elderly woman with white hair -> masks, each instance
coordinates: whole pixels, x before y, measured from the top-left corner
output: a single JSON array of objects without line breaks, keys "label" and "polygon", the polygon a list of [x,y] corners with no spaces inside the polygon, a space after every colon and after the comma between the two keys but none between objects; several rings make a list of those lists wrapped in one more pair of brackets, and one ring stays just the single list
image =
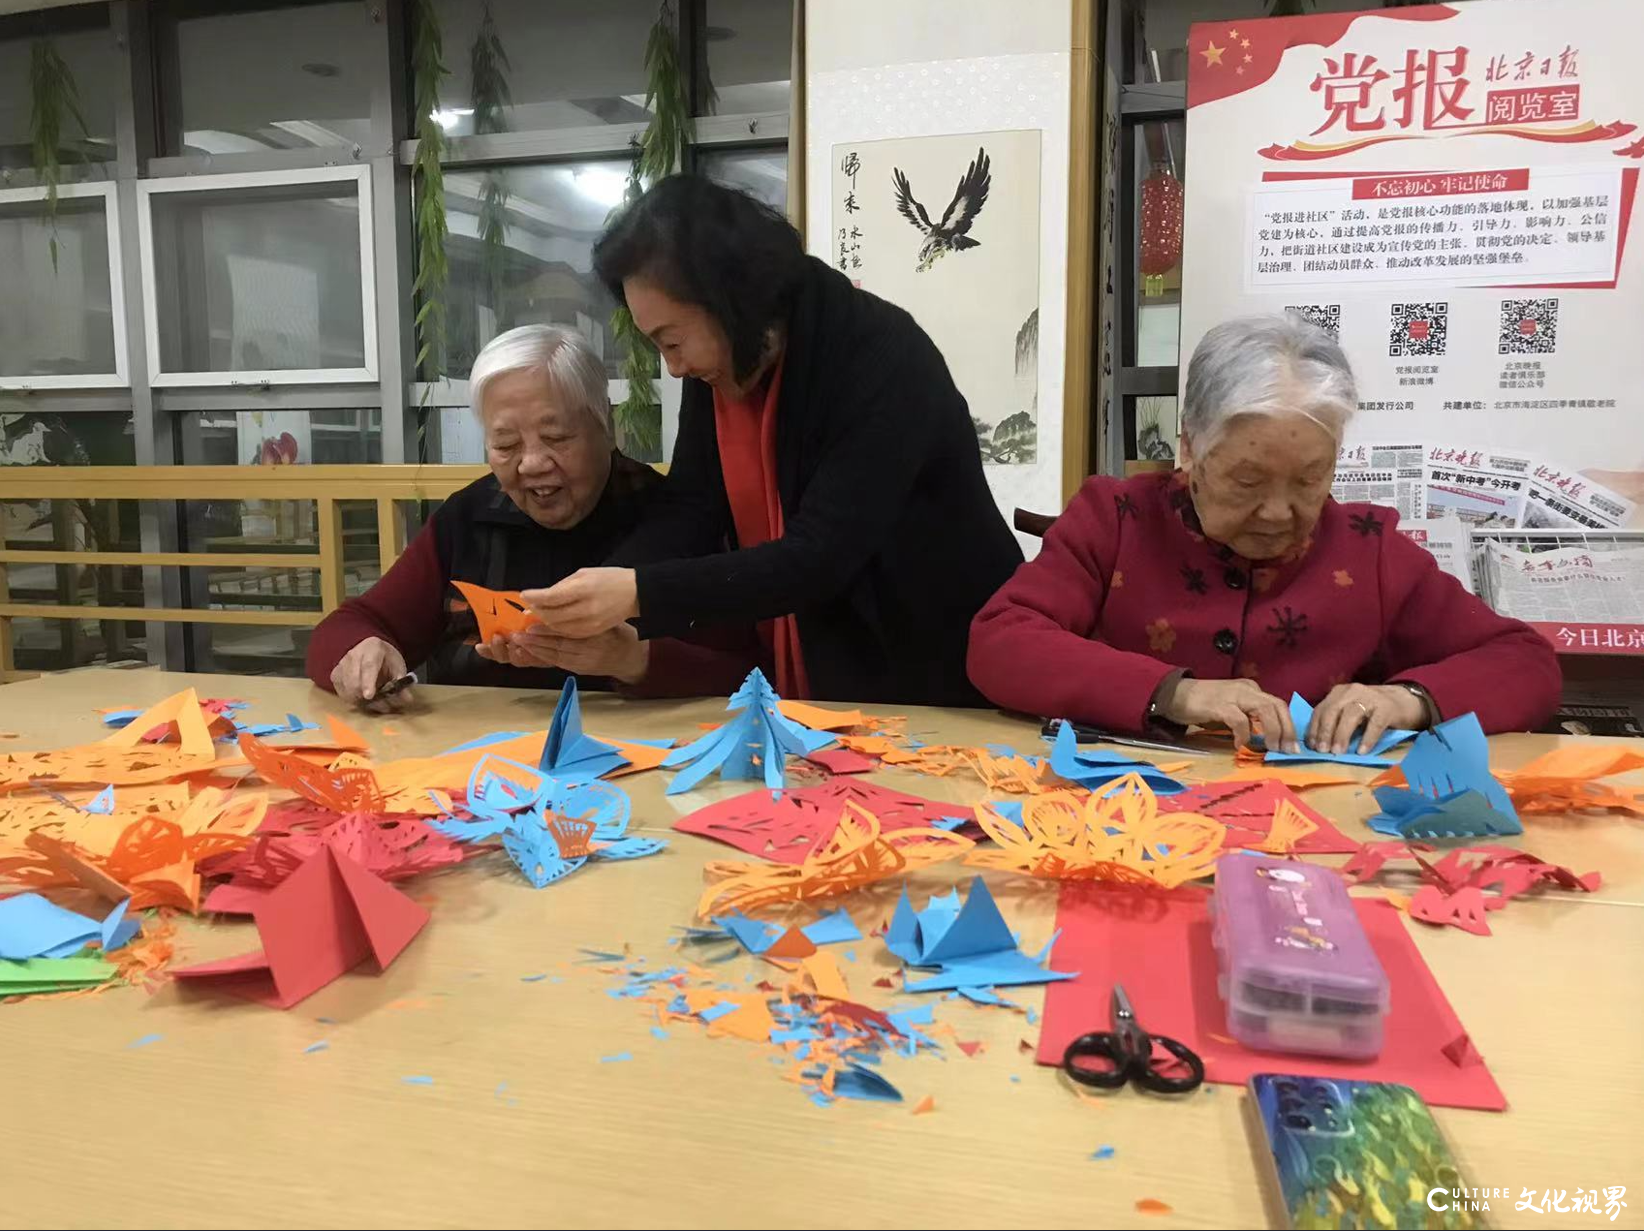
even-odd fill
[{"label": "elderly woman with white hair", "polygon": [[470,373],[471,404],[482,425],[490,474],[449,497],[378,584],[328,615],[315,630],[307,651],[307,672],[315,684],[365,708],[400,708],[409,701],[409,689],[378,696],[380,687],[419,665],[427,682],[558,688],[567,674],[577,674],[585,687],[626,687],[652,695],[714,694],[732,689],[756,659],[729,639],[720,647],[659,639],[643,643],[627,623],[580,642],[537,633],[479,646],[475,619],[450,583],[455,579],[502,591],[547,586],[603,561],[638,524],[662,477],[651,468],[626,457],[614,448],[604,366],[580,333],[558,326],[530,324],[501,334],[480,350]]},{"label": "elderly woman with white hair", "polygon": [[979,613],[971,629],[967,672],[980,691],[1005,708],[1089,723],[1117,733],[1139,734],[1153,725],[1226,725],[1243,745],[1259,731],[1269,748],[1297,749],[1287,698],[1297,692],[1316,705],[1307,743],[1332,752],[1367,751],[1386,728],[1416,729],[1474,710],[1487,732],[1532,728],[1556,709],[1562,681],[1553,649],[1524,624],[1499,616],[1440,569],[1425,550],[1396,531],[1396,512],[1370,504],[1337,504],[1330,495],[1340,441],[1358,401],[1353,375],[1337,342],[1296,315],[1227,321],[1206,333],[1190,362],[1182,419],[1181,468],[1173,473],[1089,480],[1047,533],[1041,555],[1023,566]]}]

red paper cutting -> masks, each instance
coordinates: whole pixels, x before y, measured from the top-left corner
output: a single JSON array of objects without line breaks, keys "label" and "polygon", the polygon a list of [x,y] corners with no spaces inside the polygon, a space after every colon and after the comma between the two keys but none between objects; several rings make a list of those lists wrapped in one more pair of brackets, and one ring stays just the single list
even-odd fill
[{"label": "red paper cutting", "polygon": [[805,759],[824,768],[837,775],[845,775],[869,772],[878,767],[878,762],[874,759],[847,748],[832,748],[811,753]]},{"label": "red paper cutting", "polygon": [[272,807],[248,846],[210,860],[200,870],[207,875],[230,875],[235,885],[277,886],[309,860],[323,846],[329,846],[388,882],[459,863],[484,849],[466,845],[438,833],[420,819],[406,815],[376,815],[353,813],[340,817],[303,802]]},{"label": "red paper cutting", "polygon": [[1038,1056],[1041,1064],[1060,1065],[1067,1044],[1083,1033],[1107,1028],[1112,984],[1122,983],[1148,1031],[1182,1040],[1202,1057],[1209,1081],[1241,1084],[1256,1072],[1297,1071],[1344,1079],[1398,1082],[1412,1086],[1429,1104],[1503,1111],[1507,1102],[1484,1063],[1459,1066],[1444,1049],[1466,1033],[1393,906],[1381,900],[1355,899],[1354,904],[1392,988],[1382,1053],[1374,1062],[1355,1062],[1252,1051],[1231,1040],[1217,989],[1217,965],[1208,910],[1209,891],[1188,887],[1167,891],[1149,891],[1102,884],[1064,885],[1056,922],[1061,934],[1051,958],[1055,969],[1081,971],[1078,979],[1052,984],[1047,993]]},{"label": "red paper cutting", "polygon": [[1424,885],[1409,899],[1408,912],[1411,917],[1429,923],[1455,926],[1476,935],[1489,936],[1491,932],[1486,917],[1486,911],[1492,906],[1505,905],[1505,899],[1486,900],[1478,887],[1469,886],[1447,895],[1435,885]]},{"label": "red paper cutting", "polygon": [[869,783],[837,778],[812,787],[780,792],[774,799],[770,789],[761,789],[705,807],[675,822],[673,829],[714,839],[746,852],[781,864],[798,865],[828,844],[848,803],[855,804],[878,817],[884,834],[908,828],[928,828],[936,819],[959,816],[972,821],[974,809],[908,795]]},{"label": "red paper cutting", "polygon": [[1290,849],[1295,854],[1346,854],[1358,851],[1360,844],[1339,831],[1329,819],[1306,803],[1299,794],[1276,780],[1213,782],[1194,786],[1174,795],[1158,795],[1158,812],[1190,812],[1222,821],[1228,826],[1227,846],[1255,849],[1267,840],[1279,804],[1287,802],[1317,828],[1296,841]]},{"label": "red paper cutting", "polygon": [[263,951],[174,971],[173,977],[220,990],[271,1007],[290,1008],[371,957],[380,970],[391,964],[429,920],[428,911],[345,856],[340,856],[329,846],[324,846],[277,889],[253,907],[253,916],[263,943]]}]

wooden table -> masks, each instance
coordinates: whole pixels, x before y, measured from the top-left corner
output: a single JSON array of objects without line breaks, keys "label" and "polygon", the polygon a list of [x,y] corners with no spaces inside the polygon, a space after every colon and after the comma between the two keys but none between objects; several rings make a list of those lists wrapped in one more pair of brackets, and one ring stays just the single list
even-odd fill
[{"label": "wooden table", "polygon": [[[633,1004],[606,995],[611,979],[572,964],[582,948],[623,949],[665,965],[673,927],[691,922],[703,861],[727,849],[681,834],[661,856],[591,869],[538,892],[498,856],[409,884],[434,900],[434,921],[385,975],[350,974],[289,1012],[183,996],[174,988],[0,1006],[0,1226],[993,1226],[1262,1225],[1267,1220],[1238,1088],[1212,1086],[1168,1107],[1132,1091],[1092,1106],[1017,1047],[1038,1032],[1010,1011],[939,1000],[937,1015],[988,1046],[977,1058],[886,1060],[908,1105],[842,1102],[821,1110],[769,1064],[765,1049],[678,1024],[660,1041]],[[1523,845],[1550,859],[1607,875],[1602,893],[1524,898],[1492,917],[1493,938],[1416,926],[1417,942],[1511,1101],[1508,1114],[1436,1111],[1475,1186],[1514,1190],[1626,1185],[1628,1206],[1613,1226],[1644,1226],[1644,822],[1606,818],[1532,818]],[[251,701],[254,719],[341,711],[333,698],[295,680],[87,670],[0,687],[0,749],[55,747],[98,737],[94,706],[147,704],[183,687]],[[546,726],[552,694],[422,687],[418,713],[352,719],[382,757],[427,754],[491,730]],[[631,737],[681,736],[721,713],[722,701],[636,703],[585,695],[587,729]],[[983,712],[911,710],[909,730],[929,740],[1038,747],[1036,727]],[[748,787],[735,783],[667,800],[661,772],[625,778],[639,829],[663,832],[677,815]],[[254,947],[249,924],[184,921],[180,961],[214,959]],[[1017,887],[997,895],[1030,951],[1049,935],[1055,889]],[[1312,791],[1309,799],[1358,838],[1371,800],[1360,787]],[[879,942],[865,939],[842,969],[867,1000],[883,1002],[871,981],[895,967]],[[884,784],[944,799],[975,801],[980,784],[885,771]],[[1537,1215],[1497,1200],[1492,1217],[1501,1226],[1612,1226],[1602,1215]],[[1498,740],[1498,765],[1514,765],[1552,745],[1553,736]],[[917,879],[915,897],[969,875],[952,864]],[[1174,1216],[1148,1219],[1134,1209],[1142,1197],[1168,1201]],[[868,927],[882,898],[845,900]],[[725,967],[734,981],[761,964],[742,956]],[[914,1118],[909,1107],[929,1093],[937,1110]],[[1012,997],[1039,1008],[1041,989],[1020,989]],[[1105,1142],[1117,1152],[1108,1162],[1089,1158]]]}]

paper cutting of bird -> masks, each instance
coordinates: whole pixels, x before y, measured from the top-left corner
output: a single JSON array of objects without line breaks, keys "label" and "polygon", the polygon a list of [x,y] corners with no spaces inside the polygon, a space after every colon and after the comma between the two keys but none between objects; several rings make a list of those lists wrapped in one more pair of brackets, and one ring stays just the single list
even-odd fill
[{"label": "paper cutting of bird", "polygon": [[897,210],[925,237],[920,249],[917,272],[927,272],[938,259],[951,251],[961,251],[979,246],[979,241],[969,236],[970,227],[986,202],[991,183],[990,161],[985,149],[979,148],[978,154],[959,181],[953,198],[939,223],[933,225],[924,206],[913,197],[908,177],[898,168],[893,168]]}]

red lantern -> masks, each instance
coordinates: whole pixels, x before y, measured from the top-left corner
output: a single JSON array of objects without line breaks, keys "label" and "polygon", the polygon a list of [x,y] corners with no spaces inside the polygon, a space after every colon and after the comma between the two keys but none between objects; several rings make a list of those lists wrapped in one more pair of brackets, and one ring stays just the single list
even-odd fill
[{"label": "red lantern", "polygon": [[1179,180],[1165,167],[1154,168],[1141,186],[1140,271],[1146,279],[1161,278],[1175,267],[1181,259],[1184,206],[1183,188]]}]

